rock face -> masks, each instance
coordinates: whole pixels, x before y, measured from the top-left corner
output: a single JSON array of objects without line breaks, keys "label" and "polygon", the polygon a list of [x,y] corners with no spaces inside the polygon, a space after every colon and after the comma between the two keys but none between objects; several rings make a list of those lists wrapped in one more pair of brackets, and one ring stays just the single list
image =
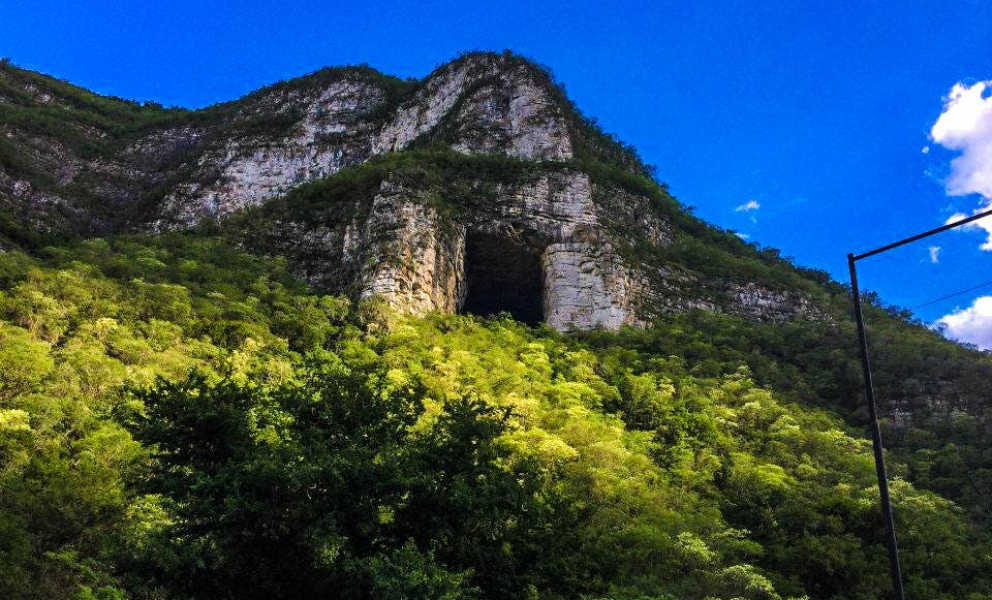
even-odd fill
[{"label": "rock face", "polygon": [[387,182],[376,196],[362,236],[370,241],[362,256],[360,291],[362,297],[378,296],[405,312],[419,314],[435,311],[454,313],[462,306],[465,295],[464,260],[465,233],[462,227],[445,233],[436,211],[414,193]]},{"label": "rock face", "polygon": [[[678,232],[659,217],[648,218],[647,200],[592,181],[586,173],[565,167],[532,172],[519,179],[495,182],[469,179],[459,187],[429,188],[393,175],[383,180],[370,198],[352,197],[332,205],[301,209],[293,194],[266,205],[264,227],[249,219],[245,239],[257,249],[288,257],[302,275],[318,288],[363,297],[381,297],[400,312],[414,314],[430,312],[492,314],[504,311],[527,323],[545,322],[558,330],[617,329],[623,325],[645,326],[660,314],[698,309],[736,314],[763,320],[822,317],[815,304],[799,292],[770,289],[755,283],[696,277],[675,265],[662,266],[636,261],[628,255],[632,240],[658,248],[673,246]],[[459,197],[454,214],[444,200],[446,195]]]},{"label": "rock face", "polygon": [[284,131],[215,138],[199,157],[192,181],[179,185],[165,198],[156,227],[190,226],[205,217],[218,218],[286,192],[304,182],[326,177],[383,153],[401,151],[426,140],[443,141],[459,151],[469,153],[498,153],[529,160],[566,160],[572,158],[570,138],[561,110],[537,78],[538,72],[525,63],[493,55],[482,55],[446,65],[428,77],[412,96],[394,107],[380,81],[370,80],[366,72],[347,72],[324,88],[279,90],[264,94],[243,107],[234,121],[252,122],[270,115],[282,115],[291,123]]},{"label": "rock face", "polygon": [[415,195],[389,186],[376,196],[365,231],[371,239],[388,239],[387,244],[375,243],[366,251],[360,277],[363,296],[379,295],[403,312],[422,313],[430,311],[455,312],[473,304],[488,313],[503,308],[523,321],[545,321],[559,329],[617,328],[638,322],[631,304],[630,281],[599,225],[590,180],[585,174],[568,172],[542,176],[532,184],[497,190],[485,209],[464,215],[456,223],[443,224],[434,210],[424,208],[424,203],[410,199]]},{"label": "rock face", "polygon": [[608,245],[602,246],[586,242],[565,242],[548,245],[543,257],[543,272],[545,280],[544,309],[547,323],[558,330],[595,328],[616,329],[623,325],[640,325],[644,323],[637,317],[633,304],[641,290],[632,289],[633,281],[623,264],[615,260]]},{"label": "rock face", "polygon": [[[402,312],[508,312],[525,322],[546,322],[559,330],[642,326],[663,313],[699,308],[773,320],[815,316],[818,309],[805,296],[732,275],[721,277],[696,273],[665,254],[689,235],[657,204],[659,195],[678,206],[657,187],[644,188],[646,169],[633,152],[583,120],[545,71],[512,54],[468,54],[419,80],[403,82],[363,67],[327,70],[260,90],[240,100],[194,112],[161,111],[128,105],[114,109],[136,123],[118,130],[85,112],[95,100],[64,84],[40,91],[41,78],[0,69],[0,102],[44,112],[55,106],[77,118],[65,132],[39,132],[24,123],[0,122],[0,141],[20,152],[21,162],[0,162],[0,207],[39,227],[100,235],[130,230],[153,231],[180,229],[253,211],[240,239],[247,247],[288,256],[298,273],[320,289],[363,297],[380,297]],[[422,162],[398,165],[368,186],[339,195],[333,204],[313,203],[298,187],[364,165],[370,168],[412,153]],[[463,168],[431,179],[433,156]],[[441,146],[448,154],[429,154]]]}]

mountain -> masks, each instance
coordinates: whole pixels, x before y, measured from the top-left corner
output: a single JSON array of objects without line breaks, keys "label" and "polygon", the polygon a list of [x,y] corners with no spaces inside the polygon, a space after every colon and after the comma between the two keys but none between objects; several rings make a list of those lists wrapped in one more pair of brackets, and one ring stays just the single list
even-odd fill
[{"label": "mountain", "polygon": [[[513,55],[471,54],[441,67],[421,81],[400,81],[364,68],[329,69],[266,88],[235,102],[191,112],[133,105],[104,98],[7,66],[2,77],[5,173],[0,185],[4,207],[18,218],[51,229],[103,235],[127,231],[157,231],[191,227],[207,219],[222,219],[248,208],[262,207],[264,225],[250,227],[264,250],[290,257],[303,277],[324,291],[382,297],[408,313],[454,312],[479,302],[498,309],[497,292],[514,299],[510,310],[561,329],[647,324],[660,314],[697,307],[777,320],[820,315],[811,298],[819,291],[797,276],[781,286],[785,263],[769,268],[753,248],[688,216],[663,188],[655,185],[637,155],[582,117],[544,70]],[[703,264],[726,266],[715,274],[691,268]],[[721,260],[699,260],[714,252],[727,255]],[[323,179],[314,190],[298,186]]]},{"label": "mountain", "polygon": [[[509,52],[466,54],[419,80],[400,80],[364,67],[331,68],[261,89],[241,99],[193,111],[111,98],[5,63],[0,65],[0,529],[0,593],[11,598],[520,598],[885,598],[888,582],[850,309],[849,288],[693,217],[630,147],[605,133],[571,103],[547,69]],[[868,314],[908,588],[914,598],[988,598],[992,524],[992,359],[947,340],[868,293]]]}]

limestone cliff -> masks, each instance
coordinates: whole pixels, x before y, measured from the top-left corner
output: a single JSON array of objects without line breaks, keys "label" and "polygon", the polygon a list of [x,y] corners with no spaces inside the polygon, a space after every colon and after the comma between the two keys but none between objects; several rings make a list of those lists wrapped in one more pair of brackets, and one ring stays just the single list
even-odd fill
[{"label": "limestone cliff", "polygon": [[[37,227],[94,235],[125,231],[188,228],[207,220],[231,223],[245,246],[288,257],[298,272],[319,288],[360,297],[379,296],[403,312],[509,312],[526,321],[544,321],[561,330],[645,324],[661,313],[699,308],[770,320],[823,316],[811,294],[816,292],[792,267],[764,259],[754,248],[685,214],[632,151],[601,131],[574,109],[547,71],[512,54],[475,53],[441,66],[423,80],[401,81],[362,67],[328,69],[255,92],[240,100],[198,111],[170,110],[107,99],[6,65],[0,72],[0,208]],[[694,264],[701,254],[718,252],[720,267]],[[62,127],[43,125],[56,116],[65,122]]]}]

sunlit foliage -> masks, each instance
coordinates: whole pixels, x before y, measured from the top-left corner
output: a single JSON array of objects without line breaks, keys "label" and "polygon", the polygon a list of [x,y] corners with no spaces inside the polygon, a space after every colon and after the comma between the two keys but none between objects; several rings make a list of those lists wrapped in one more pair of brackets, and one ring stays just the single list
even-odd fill
[{"label": "sunlit foliage", "polygon": [[[469,317],[400,318],[378,307],[315,294],[288,275],[280,261],[261,261],[214,239],[177,235],[96,240],[27,255],[11,251],[0,259],[0,597],[100,599],[135,598],[630,598],[685,599],[886,598],[889,581],[869,443],[855,427],[855,404],[838,400],[848,388],[847,362],[829,356],[829,330],[809,330],[825,347],[784,357],[773,350],[792,330],[759,328],[733,319],[690,314],[646,331],[565,336],[500,318],[482,321]],[[908,482],[925,463],[897,453],[893,493],[911,598],[989,598],[992,546],[968,510]],[[929,458],[930,488],[959,476],[946,449]],[[922,433],[907,433],[922,450],[935,445]]]}]

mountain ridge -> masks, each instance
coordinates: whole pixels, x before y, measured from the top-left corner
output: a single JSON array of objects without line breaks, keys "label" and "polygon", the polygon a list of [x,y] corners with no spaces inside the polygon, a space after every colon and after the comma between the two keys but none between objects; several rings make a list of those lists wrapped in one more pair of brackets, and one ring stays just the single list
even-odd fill
[{"label": "mountain ridge", "polygon": [[[504,199],[500,210],[461,210],[468,222],[455,225],[465,230],[434,238],[418,256],[408,254],[425,223],[403,233],[403,223],[351,222],[329,231],[326,223],[294,223],[297,237],[323,232],[319,251],[327,271],[352,258],[363,263],[350,280],[328,278],[310,267],[304,277],[334,293],[350,290],[364,297],[376,295],[408,312],[460,311],[468,288],[464,269],[466,235],[475,232],[507,239],[524,234],[529,240],[522,255],[535,254],[544,278],[541,311],[560,329],[648,323],[660,313],[697,307],[749,314],[756,318],[787,319],[799,313],[822,318],[826,313],[800,294],[756,281],[750,271],[703,278],[682,271],[687,258],[714,244],[746,257],[752,270],[764,259],[743,242],[687,217],[631,147],[624,145],[581,114],[547,70],[512,53],[469,53],[441,66],[417,82],[397,80],[365,67],[332,68],[269,86],[236,100],[197,111],[160,111],[148,119],[147,130],[128,134],[105,156],[88,163],[66,159],[67,144],[49,143],[50,154],[66,163],[47,188],[8,175],[0,180],[0,198],[24,220],[53,221],[66,214],[84,222],[78,229],[102,234],[138,229],[157,231],[194,226],[204,220],[217,220],[290,193],[301,184],[336,175],[380,156],[441,146],[470,157],[498,156],[533,163],[532,177],[514,192],[509,181],[474,181],[468,188],[501,188]],[[392,190],[397,199],[372,213],[406,210],[411,218],[440,223],[438,214],[420,214],[424,197],[452,193],[433,184],[426,189]],[[353,255],[355,239],[371,237],[384,228],[406,238]],[[25,135],[15,122],[5,125],[8,139],[21,139],[23,147],[45,150],[46,137]],[[681,252],[683,265],[657,256],[657,248],[696,244]],[[426,270],[389,267],[396,262],[428,261]],[[46,164],[35,155],[32,164]]]},{"label": "mountain ridge", "polygon": [[[5,65],[0,80],[6,83],[0,95],[7,140],[35,131],[53,136],[52,154],[67,163],[84,162],[88,155],[105,153],[108,161],[120,160],[127,167],[137,160],[157,159],[157,168],[176,166],[167,163],[191,159],[181,151],[195,149],[210,132],[202,124],[212,122],[221,146],[247,136],[259,144],[271,144],[274,139],[265,135],[299,127],[305,129],[302,145],[326,146],[317,136],[341,133],[341,123],[331,122],[320,112],[350,107],[330,106],[319,95],[335,96],[339,102],[365,102],[367,114],[358,113],[355,127],[382,120],[406,98],[450,75],[453,86],[482,87],[493,78],[517,76],[544,89],[540,93],[555,92],[554,105],[568,113],[565,119],[588,130],[592,126],[573,107],[544,68],[510,53],[470,53],[441,66],[416,83],[388,76],[368,67],[332,67],[264,87],[241,98],[195,110],[159,108],[152,103],[139,104],[109,97],[97,96],[81,88]],[[30,104],[72,106],[79,114],[81,126],[67,133],[34,114],[19,115],[15,108],[31,108]],[[424,129],[406,129],[396,123],[373,148],[363,148],[359,162],[371,155],[409,144]],[[354,164],[347,159],[336,161],[318,148],[307,158],[314,162],[304,180],[334,173],[342,164]],[[616,146],[610,151],[618,157],[627,153],[626,160],[637,171],[646,169],[631,150],[592,128],[586,138],[599,138],[589,147],[604,147],[603,139]],[[135,121],[118,133],[104,117],[111,112],[118,119],[123,111]],[[44,183],[28,179],[4,182],[8,193],[26,194],[25,185]],[[61,186],[72,183],[76,175],[69,166],[50,178]],[[276,173],[276,189],[287,192],[293,181],[287,173]],[[445,101],[450,105],[475,90],[462,91]],[[116,165],[77,165],[106,172]],[[135,202],[135,196],[118,189],[121,200]],[[429,114],[431,129],[445,115]],[[120,148],[106,142],[117,134],[123,139],[109,141],[132,146]],[[206,176],[210,174],[185,173],[179,180]],[[530,155],[541,149],[519,148],[515,152]],[[186,142],[170,148],[170,137],[180,138]],[[161,146],[161,151],[151,154],[143,146]],[[113,231],[113,224],[102,223],[102,232]],[[161,178],[147,183],[144,187],[162,183]],[[369,97],[347,97],[362,91]],[[342,118],[356,118],[354,109]],[[330,144],[338,152],[344,151],[340,144]],[[101,224],[93,224],[92,230],[101,232]],[[332,89],[345,81],[345,90]],[[34,163],[45,163],[34,155]],[[8,158],[8,163],[24,162]],[[25,135],[19,141],[31,141]]]}]

